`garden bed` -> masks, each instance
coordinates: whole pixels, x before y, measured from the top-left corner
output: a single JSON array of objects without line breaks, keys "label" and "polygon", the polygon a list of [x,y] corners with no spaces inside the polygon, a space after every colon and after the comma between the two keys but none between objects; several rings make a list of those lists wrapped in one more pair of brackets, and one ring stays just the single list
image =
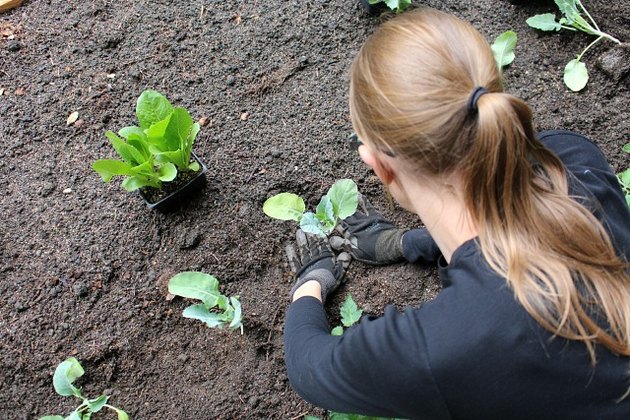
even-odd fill
[{"label": "garden bed", "polygon": [[[304,402],[290,389],[283,362],[283,325],[292,278],[282,250],[294,233],[295,224],[268,219],[261,211],[266,198],[285,190],[307,197],[312,207],[337,179],[352,178],[376,206],[401,225],[416,226],[420,221],[398,208],[390,208],[377,179],[343,143],[352,130],[347,103],[349,64],[362,43],[384,18],[367,16],[357,1],[319,0],[309,2],[278,0],[231,2],[188,1],[26,0],[23,5],[0,16],[0,232],[0,419],[29,419],[48,414],[68,414],[74,403],[53,393],[52,374],[57,364],[71,355],[80,360],[87,373],[79,382],[87,395],[111,394],[111,403],[138,419],[235,418],[298,418],[304,414],[323,415],[323,411]],[[497,0],[476,1],[430,0],[421,3],[470,20],[490,40],[510,28],[518,33],[515,62],[505,71],[507,90],[531,103],[538,129],[564,128],[581,132],[596,140],[617,173],[629,165],[620,148],[630,139],[630,76],[615,80],[596,67],[596,58],[614,45],[603,41],[584,57],[592,76],[584,92],[571,93],[562,82],[563,66],[592,40],[577,33],[541,33],[527,27],[524,20],[533,14],[554,11],[553,1],[524,7]],[[147,87],[164,92],[175,105],[187,108],[195,119],[206,118],[194,150],[208,166],[206,187],[190,204],[170,214],[150,211],[137,195],[124,192],[118,180],[105,185],[89,165],[98,158],[115,156],[103,131],[132,124],[134,99]],[[440,290],[435,268],[407,265],[373,268],[354,262],[347,275],[347,283],[327,304],[332,321],[338,321],[338,308],[349,291],[366,313],[381,314],[386,304],[419,305]],[[180,315],[189,303],[179,298],[167,300],[166,282],[174,273],[187,270],[200,270],[218,277],[225,295],[240,295],[244,313],[244,332],[215,330]],[[630,41],[630,2],[586,1],[600,27],[623,41]],[[77,121],[67,125],[68,115],[79,112]]]}]

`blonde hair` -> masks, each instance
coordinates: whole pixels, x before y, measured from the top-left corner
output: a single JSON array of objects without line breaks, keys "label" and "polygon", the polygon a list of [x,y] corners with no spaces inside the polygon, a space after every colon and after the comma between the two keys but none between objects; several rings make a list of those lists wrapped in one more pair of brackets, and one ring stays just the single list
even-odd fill
[{"label": "blonde hair", "polygon": [[[354,61],[351,72],[350,107],[355,131],[368,143],[412,164],[419,172],[436,176],[445,176],[456,172],[463,180],[464,199],[478,231],[480,248],[491,268],[506,279],[519,302],[540,325],[555,335],[584,342],[594,364],[596,343],[618,354],[630,356],[630,279],[627,273],[630,264],[618,257],[606,230],[591,212],[568,195],[568,181],[562,162],[537,139],[532,123],[532,112],[525,102],[502,91],[501,76],[488,43],[472,26],[450,15],[428,8],[406,13],[384,24],[365,44]],[[467,106],[471,94],[478,86],[490,91],[478,98],[476,110]]]}]

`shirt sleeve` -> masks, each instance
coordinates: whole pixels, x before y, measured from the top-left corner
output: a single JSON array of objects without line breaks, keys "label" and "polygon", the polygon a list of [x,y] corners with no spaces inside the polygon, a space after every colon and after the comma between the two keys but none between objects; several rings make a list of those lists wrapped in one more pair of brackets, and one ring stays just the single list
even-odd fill
[{"label": "shirt sleeve", "polygon": [[415,263],[432,263],[436,262],[441,254],[440,250],[426,228],[420,228],[408,231],[403,235],[402,240],[403,255],[408,262]]},{"label": "shirt sleeve", "polygon": [[346,330],[342,336],[331,336],[323,305],[316,298],[304,297],[292,303],[288,312],[285,325],[285,360],[291,385],[298,394],[308,402],[336,412],[388,417],[412,417],[421,412],[431,419],[450,419],[447,408],[431,373],[422,329],[412,316],[400,314],[392,307],[387,308],[383,317],[376,318],[364,317],[361,323]]}]

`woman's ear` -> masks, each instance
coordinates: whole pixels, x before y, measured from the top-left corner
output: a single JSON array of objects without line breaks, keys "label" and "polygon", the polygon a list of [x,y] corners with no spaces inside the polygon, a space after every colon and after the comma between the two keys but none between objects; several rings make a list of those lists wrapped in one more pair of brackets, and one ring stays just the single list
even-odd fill
[{"label": "woman's ear", "polygon": [[370,146],[366,145],[361,145],[358,150],[360,156],[366,165],[373,169],[376,174],[384,185],[390,185],[395,178],[393,172],[386,162],[382,161],[379,157]]}]

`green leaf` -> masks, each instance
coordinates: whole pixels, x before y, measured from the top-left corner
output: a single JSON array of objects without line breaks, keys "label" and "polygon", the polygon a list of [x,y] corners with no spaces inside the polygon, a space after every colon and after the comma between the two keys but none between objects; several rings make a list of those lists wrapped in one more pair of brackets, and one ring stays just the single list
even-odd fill
[{"label": "green leaf", "polygon": [[624,171],[618,175],[620,181],[625,189],[630,188],[630,168]]},{"label": "green leaf", "polygon": [[200,167],[200,165],[196,160],[188,165],[188,169],[194,172],[195,172],[199,171]]},{"label": "green leaf", "polygon": [[331,335],[335,336],[339,336],[343,335],[343,327],[341,326],[337,326],[333,328],[331,332]]},{"label": "green leaf", "polygon": [[358,307],[352,298],[353,297],[349,294],[343,304],[340,311],[342,324],[346,327],[350,327],[360,320],[363,311],[360,309]]},{"label": "green leaf", "polygon": [[53,384],[56,392],[63,396],[80,396],[80,391],[75,387],[72,384],[75,380],[83,375],[84,371],[80,363],[73,356],[58,365],[53,376]]},{"label": "green leaf", "polygon": [[[186,109],[179,107],[174,109],[164,134],[165,138],[165,143],[170,151],[180,150],[186,146],[186,142],[193,125],[193,121]],[[184,163],[188,166],[188,160]]]},{"label": "green leaf", "polygon": [[624,145],[622,150],[627,153],[630,153],[630,143],[628,143]]},{"label": "green leaf", "polygon": [[148,128],[146,130],[146,134],[148,143],[156,147],[161,151],[169,151],[168,141],[166,137],[166,130],[168,126],[170,121],[171,115],[168,115],[165,119],[157,122],[153,124]]},{"label": "green leaf", "polygon": [[326,232],[320,221],[319,221],[314,213],[310,212],[305,212],[303,216],[300,221],[300,228],[305,232],[315,234],[321,236],[326,236]]},{"label": "green leaf", "polygon": [[129,420],[129,418],[128,414],[124,411],[120,409],[113,407],[110,406],[109,408],[113,409],[117,414],[117,419],[120,420]]},{"label": "green leaf", "polygon": [[107,183],[110,182],[113,176],[127,176],[131,174],[131,166],[127,163],[122,161],[116,160],[101,159],[96,161],[92,164],[92,168],[100,175],[103,181]]},{"label": "green leaf", "polygon": [[316,209],[316,213],[315,215],[318,220],[328,227],[328,225],[332,225],[332,228],[334,228],[336,224],[336,218],[334,214],[333,204],[329,197],[326,195],[322,197]]},{"label": "green leaf", "polygon": [[123,128],[119,130],[118,134],[122,137],[128,141],[131,139],[135,139],[146,142],[146,135],[143,129],[139,127],[135,126],[129,126]]},{"label": "green leaf", "polygon": [[336,182],[329,190],[327,194],[333,205],[333,210],[336,217],[343,219],[355,213],[358,203],[358,189],[355,183],[349,179],[343,179]]},{"label": "green leaf", "polygon": [[541,30],[546,31],[558,31],[562,29],[561,23],[557,22],[554,13],[546,13],[544,14],[539,14],[531,17],[526,20],[526,22],[530,27]]},{"label": "green leaf", "polygon": [[173,112],[173,107],[165,96],[154,90],[145,90],[140,96],[137,101],[136,108],[136,115],[141,127],[145,129],[158,122],[163,120]]},{"label": "green leaf", "polygon": [[82,415],[77,411],[75,409],[75,411],[65,418],[64,420],[84,420]]},{"label": "green leaf", "polygon": [[109,397],[105,395],[102,395],[98,397],[99,398],[88,400],[87,398],[84,402],[87,406],[90,411],[94,413],[98,412],[99,411],[104,407],[107,402],[109,398]]},{"label": "green leaf", "polygon": [[499,68],[500,69],[512,63],[515,58],[514,49],[517,42],[517,36],[515,32],[511,31],[506,31],[497,37],[495,41],[491,46],[495,60]]},{"label": "green leaf", "polygon": [[242,310],[240,302],[237,297],[230,297],[230,301],[234,310],[233,317],[232,315],[232,320],[229,326],[230,329],[236,329],[242,327]]},{"label": "green leaf", "polygon": [[105,135],[111,142],[113,147],[123,160],[133,165],[137,165],[142,163],[146,161],[146,157],[138,150],[134,147],[130,145],[123,140],[111,131],[106,131]]},{"label": "green leaf", "polygon": [[130,176],[122,181],[122,186],[126,191],[130,192],[135,191],[139,189],[144,187],[148,187],[161,188],[161,183],[148,179],[144,176],[140,176]]},{"label": "green leaf", "polygon": [[216,300],[217,296],[220,295],[219,288],[219,283],[216,278],[206,273],[189,271],[180,273],[169,279],[168,288],[169,293],[187,298],[198,299],[203,301],[210,300]]},{"label": "green leaf", "polygon": [[395,11],[398,13],[400,13],[407,9],[407,7],[411,4],[411,0],[383,0],[390,9]]},{"label": "green leaf", "polygon": [[301,217],[305,210],[305,204],[303,199],[299,196],[295,194],[285,192],[273,196],[266,200],[263,206],[263,212],[270,217],[281,220],[291,220],[300,221]]},{"label": "green leaf", "polygon": [[64,418],[63,416],[55,415],[48,415],[46,416],[40,417],[39,420],[64,420]]},{"label": "green leaf", "polygon": [[187,307],[183,312],[183,317],[188,318],[200,320],[206,323],[208,327],[214,328],[215,327],[223,327],[224,322],[221,318],[220,314],[214,312],[210,312],[203,304],[198,304]]},{"label": "green leaf", "polygon": [[169,162],[161,166],[159,170],[159,179],[162,181],[168,182],[173,180],[176,178],[177,174],[177,168],[173,164]]},{"label": "green leaf", "polygon": [[229,304],[229,299],[225,296],[224,295],[219,293],[217,296],[216,305],[220,309],[225,311],[226,310],[230,307]]},{"label": "green leaf", "polygon": [[185,170],[188,164],[188,163],[183,160],[182,154],[180,150],[172,151],[165,151],[167,152],[153,150],[153,153],[155,153],[156,159],[159,163],[167,163],[169,162],[176,165],[178,168],[182,168],[182,170]]},{"label": "green leaf", "polygon": [[566,85],[570,89],[575,92],[582,90],[586,85],[589,78],[588,71],[585,64],[580,61],[577,58],[572,60],[566,65],[563,78]]},{"label": "green leaf", "polygon": [[322,420],[318,417],[310,415],[306,415],[304,418],[304,420]]}]

